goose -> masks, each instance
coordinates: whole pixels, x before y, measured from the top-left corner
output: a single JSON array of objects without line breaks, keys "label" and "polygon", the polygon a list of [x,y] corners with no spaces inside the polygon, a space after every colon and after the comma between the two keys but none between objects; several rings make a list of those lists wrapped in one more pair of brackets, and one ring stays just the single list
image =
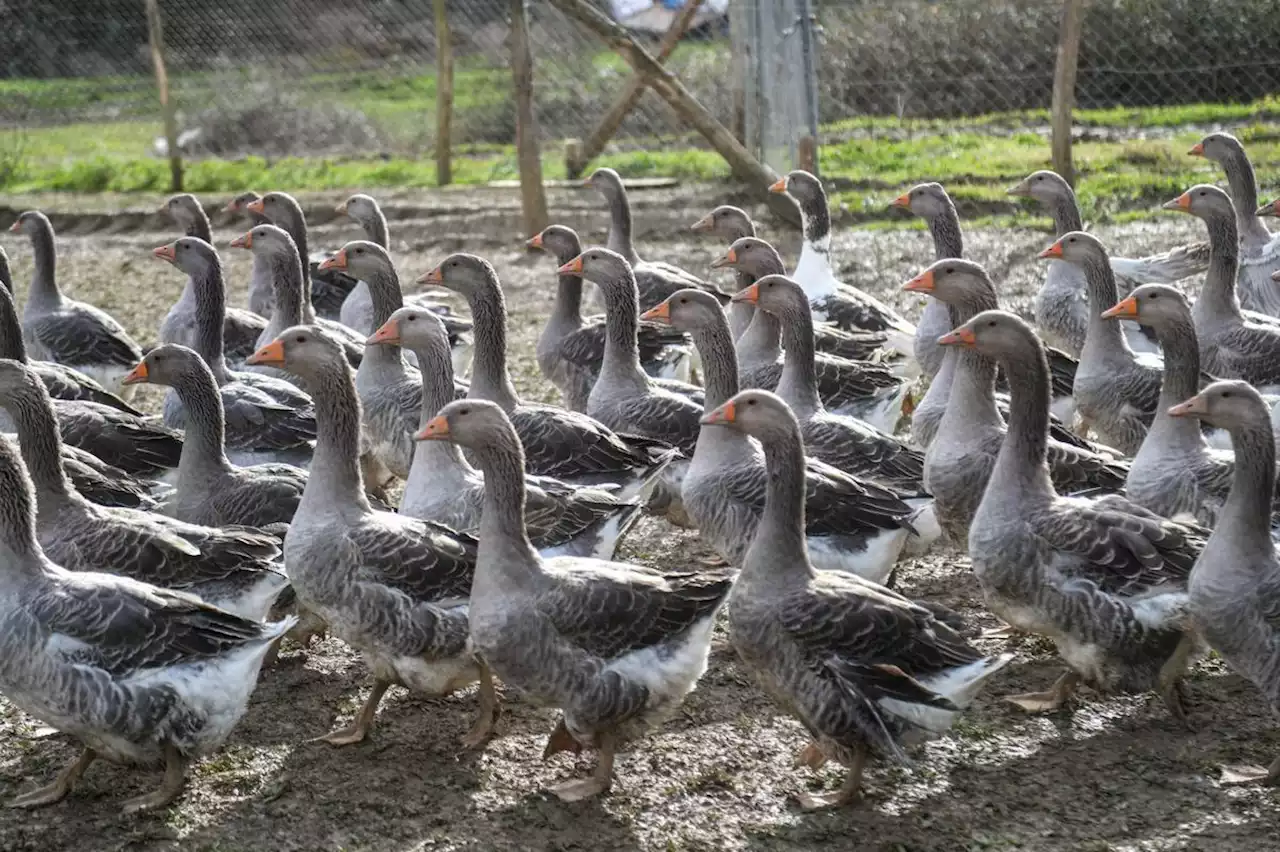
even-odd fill
[{"label": "goose", "polygon": [[[1090,317],[1087,289],[1080,269],[1067,263],[1050,262],[1044,283],[1037,294],[1033,309],[1040,332],[1050,344],[1063,349],[1078,358],[1083,348]],[[1135,285],[1143,283],[1172,283],[1203,272],[1208,262],[1208,243],[1198,243],[1176,248],[1163,254],[1140,259],[1111,257],[1110,262],[1120,293],[1125,296]],[[1074,191],[1064,178],[1052,170],[1041,170],[1032,173],[1006,192],[1010,195],[1033,199],[1047,209],[1054,222],[1055,239],[1084,228],[1081,212]],[[1154,353],[1158,351],[1155,335],[1149,330],[1125,321],[1121,326],[1131,349],[1138,353]]]},{"label": "goose", "polygon": [[[814,353],[818,393],[826,406],[837,413],[858,417],[885,431],[894,431],[910,399],[910,384],[874,356],[871,361],[857,362],[823,353]],[[757,311],[735,345],[740,369],[740,380],[744,387],[775,388],[783,375],[782,330],[778,319],[770,313]],[[774,248],[764,241],[748,237],[736,241],[722,257],[713,263],[713,268],[726,266],[745,271],[757,278],[783,273],[782,261]]]},{"label": "goose", "polygon": [[164,490],[160,483],[135,477],[107,463],[90,453],[63,444],[61,459],[67,477],[73,486],[85,499],[100,506],[154,510],[159,504],[155,494]]},{"label": "goose", "polygon": [[[888,580],[914,529],[912,519],[916,512],[893,490],[854,477],[812,458],[806,463],[807,501],[807,542],[812,559],[822,569],[852,573],[878,581]],[[758,443],[748,437],[727,430],[702,428],[697,436],[694,451],[683,478],[682,499],[686,511],[703,538],[730,564],[739,566],[764,507],[766,473]],[[682,292],[646,313],[649,320],[667,322],[690,334],[701,355],[707,382],[705,415],[738,392],[736,363],[727,319],[715,300]]]},{"label": "goose", "polygon": [[[269,258],[254,255],[246,305],[250,311],[264,317],[270,317],[274,309],[274,286],[269,267]],[[266,216],[248,209],[249,204],[260,199],[261,195],[254,191],[246,191],[234,197],[223,208],[223,212],[231,214],[243,214],[248,218],[251,228],[260,224],[270,224],[271,220]]]},{"label": "goose", "polygon": [[940,344],[969,347],[997,361],[1009,377],[1012,398],[1007,432],[968,533],[969,553],[976,576],[990,610],[1013,627],[1051,639],[1069,670],[1046,692],[1008,697],[1009,701],[1030,712],[1047,712],[1065,705],[1082,682],[1102,692],[1140,692],[1156,689],[1175,717],[1185,721],[1179,683],[1200,649],[1186,620],[1188,574],[1204,543],[1205,530],[1165,519],[1118,495],[1062,497],[1053,489],[1046,463],[1049,410],[1049,376],[1043,344],[1020,317],[988,309],[940,339]]},{"label": "goose", "polygon": [[703,417],[708,428],[733,430],[757,439],[762,445],[768,477],[765,507],[726,606],[730,642],[747,669],[779,706],[799,719],[813,739],[796,762],[816,768],[830,758],[848,769],[839,791],[825,795],[801,794],[798,799],[805,810],[848,804],[859,797],[863,768],[870,753],[900,763],[909,763],[903,746],[916,735],[945,732],[988,680],[1008,664],[1012,655],[984,656],[926,608],[876,584],[843,573],[814,570],[805,545],[805,465],[800,426],[783,401],[765,390],[745,390]]},{"label": "goose", "polygon": [[142,412],[115,394],[108,391],[99,383],[85,374],[68,366],[49,361],[39,361],[28,358],[20,320],[16,306],[9,257],[0,246],[0,291],[0,308],[3,312],[3,326],[0,330],[0,357],[23,362],[40,376],[51,396],[57,399],[72,401],[86,401],[108,406],[124,413],[141,416]]},{"label": "goose", "polygon": [[[317,317],[310,301],[305,298],[301,260],[296,245],[286,230],[271,224],[261,224],[231,241],[230,246],[251,251],[255,256],[255,268],[258,255],[265,255],[268,261],[265,265],[272,279],[273,293],[273,310],[269,321],[264,325],[249,354],[274,339],[286,328],[304,324],[315,324],[342,343],[346,356],[353,367],[358,367],[363,356],[363,337],[355,331],[340,323]],[[273,373],[260,368],[249,368],[251,372]]]},{"label": "goose", "polygon": [[466,297],[472,313],[476,343],[476,354],[468,399],[492,400],[503,408],[520,436],[529,473],[586,485],[616,484],[619,499],[648,501],[676,454],[669,444],[635,435],[619,436],[595,418],[547,405],[530,404],[521,400],[508,373],[506,355],[507,319],[505,297],[495,269],[479,256],[460,253],[451,255],[417,280],[422,285],[443,287]]},{"label": "goose", "polygon": [[91,305],[64,297],[56,277],[57,259],[53,227],[44,213],[35,210],[22,213],[10,227],[11,231],[25,233],[31,240],[34,258],[34,271],[22,319],[22,330],[30,355],[36,359],[50,361],[70,367],[89,376],[105,388],[128,401],[133,390],[124,388],[119,382],[141,355],[141,349],[120,324],[107,313]]},{"label": "goose", "polygon": [[1189,154],[1213,160],[1222,167],[1227,178],[1238,234],[1237,290],[1242,308],[1274,317],[1280,316],[1280,290],[1272,282],[1271,273],[1280,270],[1280,238],[1270,232],[1259,217],[1276,214],[1259,207],[1257,182],[1253,166],[1241,142],[1230,133],[1216,132],[1205,136],[1190,149]]},{"label": "goose", "polygon": [[232,464],[225,453],[225,417],[212,371],[194,350],[175,344],[163,344],[152,349],[125,379],[125,384],[150,383],[174,389],[187,413],[187,425],[174,493],[164,502],[165,513],[186,523],[217,527],[224,526],[267,527],[291,522],[307,480],[307,471],[289,464],[263,464],[240,468]]},{"label": "goose", "polygon": [[[1005,419],[997,406],[995,394],[996,363],[979,352],[944,346],[950,366],[943,366],[950,374],[949,400],[924,459],[924,486],[933,497],[937,520],[950,541],[963,548],[967,546],[967,533],[1005,437]],[[903,290],[925,294],[948,306],[953,323],[958,327],[978,313],[998,307],[995,288],[982,265],[962,259],[941,259],[905,284]],[[1126,465],[1108,456],[1051,439],[1047,443],[1047,461],[1054,488],[1063,493],[1091,490],[1095,493],[1117,492],[1125,488]]]},{"label": "goose", "polygon": [[1270,395],[1280,392],[1280,327],[1258,321],[1242,312],[1237,295],[1241,245],[1236,215],[1230,197],[1218,187],[1198,184],[1163,206],[1167,209],[1188,213],[1201,219],[1207,228],[1210,245],[1210,262],[1204,285],[1192,311],[1204,369],[1219,377],[1244,379]]},{"label": "goose", "polygon": [[594,747],[600,753],[592,776],[559,784],[551,790],[563,801],[578,801],[606,792],[612,784],[615,753],[622,742],[673,715],[706,670],[715,616],[731,587],[730,579],[687,572],[664,574],[643,566],[570,556],[543,559],[533,548],[526,532],[523,444],[501,406],[488,401],[467,399],[450,403],[418,433],[419,440],[455,442],[472,452],[484,472],[485,494],[475,572],[469,604],[471,643],[504,682],[534,704],[561,709],[563,716],[548,740],[542,756]]},{"label": "goose", "polygon": [[1102,314],[1107,319],[1127,317],[1155,330],[1165,357],[1159,402],[1153,423],[1130,467],[1125,493],[1136,503],[1165,517],[1191,516],[1202,525],[1213,528],[1227,498],[1235,463],[1230,453],[1210,446],[1198,422],[1169,415],[1169,408],[1195,395],[1200,387],[1200,356],[1190,305],[1179,291],[1164,285],[1143,285]]},{"label": "goose", "polygon": [[[582,278],[576,275],[559,274],[555,302],[536,344],[535,355],[542,374],[560,389],[566,408],[585,413],[587,397],[597,378],[605,347],[605,323],[603,317],[584,320],[581,314]],[[643,369],[654,379],[675,379],[679,381],[664,383],[665,387],[695,398],[701,394],[700,388],[687,384],[691,355],[685,337],[652,325],[642,324],[638,330],[639,355]],[[582,252],[580,239],[572,229],[561,225],[551,225],[527,241],[528,248],[542,250],[554,258],[560,267]]]},{"label": "goose", "polygon": [[[250,311],[227,306],[224,318],[224,354],[231,363],[238,364],[254,351],[258,340],[268,325],[264,316]],[[160,326],[159,339],[161,343],[175,343],[191,347],[195,339],[196,331],[194,283],[189,280],[178,300],[170,309]],[[169,197],[162,209],[184,230],[186,235],[199,238],[209,244],[213,243],[211,224],[202,206],[194,195],[181,193]]]},{"label": "goose", "polygon": [[192,593],[209,603],[250,620],[262,621],[288,581],[272,562],[281,554],[276,538],[246,529],[221,529],[191,525],[143,511],[95,506],[76,492],[66,478],[60,458],[60,444],[51,403],[38,378],[18,362],[0,360],[0,403],[17,424],[21,451],[35,485],[38,511],[36,528],[42,549],[65,569],[79,571],[104,571]]},{"label": "goose", "polygon": [[606,247],[624,257],[632,267],[636,278],[640,305],[642,310],[653,306],[677,290],[691,287],[706,290],[726,303],[729,297],[713,284],[705,281],[676,266],[664,262],[644,261],[638,257],[632,237],[632,213],[623,181],[615,170],[608,168],[599,168],[583,182],[585,186],[593,187],[604,196],[610,212],[610,225]]},{"label": "goose", "polygon": [[815,319],[830,322],[843,329],[885,332],[889,348],[907,358],[914,358],[915,327],[886,305],[858,288],[845,284],[837,279],[831,265],[831,224],[826,193],[818,178],[804,170],[794,170],[770,186],[770,192],[787,194],[795,200],[801,213],[804,241],[799,261],[791,277],[798,281],[809,295]]},{"label": "goose", "polygon": [[475,655],[468,625],[468,600],[476,568],[477,540],[436,524],[373,509],[366,498],[359,463],[361,416],[355,381],[339,344],[313,325],[289,329],[250,357],[250,362],[283,368],[298,375],[314,392],[319,430],[313,467],[285,541],[285,559],[299,604],[329,626],[334,634],[360,652],[374,675],[374,687],[351,725],[318,738],[337,747],[364,741],[371,730],[381,698],[393,683],[426,695],[445,695],[480,681],[480,716],[463,741],[468,746],[480,744],[491,732],[499,706],[487,665]]},{"label": "goose", "polygon": [[[611,559],[621,539],[639,518],[641,503],[619,500],[604,488],[583,488],[546,477],[525,477],[528,536],[544,556],[569,555]],[[432,521],[470,532],[479,526],[485,486],[482,476],[465,460],[457,446],[449,443],[418,443],[399,508],[400,514]],[[369,340],[369,345],[394,345],[416,350],[422,370],[423,391],[422,428],[430,417],[455,398],[447,331],[439,318],[426,308],[407,306],[396,311]]]},{"label": "goose", "polygon": [[[209,367],[218,383],[226,421],[226,438],[229,459],[240,465],[272,461],[304,465],[308,463],[316,430],[313,406],[309,396],[289,382],[267,376],[228,370],[223,348],[221,315],[226,304],[220,257],[212,246],[195,237],[185,237],[152,251],[154,256],[179,268],[196,281],[197,338],[194,347]],[[186,424],[186,413],[176,392],[171,389],[164,399],[163,420],[168,427],[182,429]]]},{"label": "goose", "polygon": [[293,239],[300,255],[304,260],[304,294],[312,304],[317,315],[329,320],[339,320],[342,303],[359,282],[338,268],[324,265],[325,256],[315,257],[309,253],[308,228],[301,206],[293,196],[283,192],[273,191],[249,202],[245,207],[248,212],[260,215],[287,231]]},{"label": "goose", "polygon": [[[1230,432],[1236,457],[1229,496],[1218,515],[1217,524],[1192,569],[1189,584],[1189,608],[1193,621],[1208,643],[1231,667],[1258,687],[1273,710],[1280,710],[1279,628],[1274,615],[1280,603],[1280,570],[1271,531],[1276,480],[1275,439],[1267,404],[1249,383],[1237,380],[1216,382],[1168,411],[1175,418],[1198,418]],[[1222,783],[1262,783],[1274,786],[1280,779],[1280,757],[1266,767],[1223,767]]]},{"label": "goose", "polygon": [[187,768],[195,758],[218,749],[242,716],[266,653],[292,625],[293,618],[263,625],[208,605],[193,596],[114,575],[68,571],[43,551],[36,537],[33,486],[14,448],[0,441],[0,540],[6,557],[0,561],[0,692],[19,709],[77,739],[84,749],[51,783],[14,798],[9,806],[28,809],[64,800],[95,759],[166,769],[159,789],[124,802],[126,814],[166,807],[181,793]]},{"label": "goose", "polygon": [[[449,333],[455,374],[461,375],[469,372],[473,351],[473,343],[469,335],[471,323],[455,314],[448,305],[432,302],[420,295],[405,298],[405,303],[427,308],[438,314]],[[337,206],[335,211],[352,219],[364,230],[367,239],[390,252],[389,236],[386,219],[376,199],[366,194],[354,194]],[[339,317],[341,323],[367,337],[379,327],[373,320],[373,301],[367,283],[360,281],[343,302]],[[412,352],[405,352],[405,356],[412,356]]]}]

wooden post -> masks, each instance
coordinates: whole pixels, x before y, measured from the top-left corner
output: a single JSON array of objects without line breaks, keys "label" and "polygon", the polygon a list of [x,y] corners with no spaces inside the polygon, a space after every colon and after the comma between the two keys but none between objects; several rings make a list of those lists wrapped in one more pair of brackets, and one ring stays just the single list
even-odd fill
[{"label": "wooden post", "polygon": [[[647,79],[642,75],[635,72],[628,82],[619,97],[606,113],[597,127],[576,152],[566,152],[575,158],[565,160],[569,179],[575,179],[581,175],[587,164],[601,153],[608,142],[615,134],[628,113],[634,108],[647,86]],[[704,0],[688,0],[673,20],[659,47],[656,61],[662,63],[668,59],[691,24]]]},{"label": "wooden post", "polygon": [[772,170],[758,162],[742,144],[700,104],[676,78],[660,64],[618,24],[597,9],[587,0],[549,0],[552,4],[593,31],[623,57],[635,71],[647,78],[647,85],[666,101],[681,119],[698,131],[726,161],[735,175],[763,200],[783,220],[796,226],[800,224],[799,210],[791,200],[783,195],[768,192],[768,186],[775,182],[776,176]]},{"label": "wooden post", "polygon": [[1081,40],[1084,0],[1064,0],[1052,95],[1052,160],[1054,169],[1070,184],[1074,185],[1074,170],[1072,158],[1072,120],[1078,64],[1079,45]]},{"label": "wooden post", "polygon": [[183,181],[183,166],[178,145],[176,117],[176,105],[171,101],[164,53],[165,53],[162,21],[157,0],[145,0],[145,6],[148,29],[150,49],[162,112],[171,176],[171,192],[181,192]]},{"label": "wooden post", "polygon": [[434,0],[434,10],[437,45],[436,152],[437,186],[446,186],[452,182],[451,163],[451,131],[454,91],[454,74],[450,27],[447,12],[447,0]]},{"label": "wooden post", "polygon": [[526,237],[538,233],[550,223],[542,177],[537,124],[533,109],[533,63],[529,40],[525,0],[510,0],[511,12],[511,62],[515,92],[517,125],[516,134],[517,157],[519,166],[524,230]]},{"label": "wooden post", "polygon": [[798,168],[818,176],[817,165],[817,142],[815,136],[806,135],[799,138],[797,148]]}]

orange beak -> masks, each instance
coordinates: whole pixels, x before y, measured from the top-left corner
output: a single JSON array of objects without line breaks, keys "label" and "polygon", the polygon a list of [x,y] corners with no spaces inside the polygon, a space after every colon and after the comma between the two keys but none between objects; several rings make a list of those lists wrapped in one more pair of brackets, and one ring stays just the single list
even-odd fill
[{"label": "orange beak", "polygon": [[252,230],[234,239],[230,243],[231,247],[250,249],[253,246]]},{"label": "orange beak", "polygon": [[905,192],[890,202],[890,206],[906,209],[910,208],[910,192]]},{"label": "orange beak", "polygon": [[171,262],[175,260],[176,256],[176,251],[173,243],[153,249],[153,257]]},{"label": "orange beak", "polygon": [[448,440],[450,437],[450,428],[446,417],[442,415],[437,415],[430,420],[421,431],[415,435],[415,439],[423,441],[430,440]]},{"label": "orange beak", "polygon": [[531,249],[541,249],[543,246],[543,241],[542,234],[538,233],[526,241],[526,246]]},{"label": "orange beak", "polygon": [[341,249],[332,256],[324,259],[319,266],[319,270],[342,269],[346,269],[348,265],[347,257],[345,249]]},{"label": "orange beak", "polygon": [[1182,417],[1192,415],[1198,413],[1205,413],[1207,410],[1200,396],[1198,395],[1194,397],[1170,408],[1168,412],[1171,416],[1178,417]]},{"label": "orange beak", "polygon": [[1138,306],[1136,300],[1132,297],[1127,297],[1101,313],[1101,318],[1112,319],[1116,318],[1127,319],[1133,319],[1138,317]]},{"label": "orange beak", "polygon": [[286,363],[283,340],[277,339],[263,346],[246,359],[246,364],[255,365],[271,365],[278,366]]},{"label": "orange beak", "polygon": [[348,211],[348,203],[349,202],[345,201],[335,206],[335,212],[339,214],[343,214],[345,215]]},{"label": "orange beak", "polygon": [[935,286],[933,269],[928,269],[919,275],[908,281],[902,288],[906,291],[928,293],[933,293]]},{"label": "orange beak", "polygon": [[260,198],[248,203],[246,207],[247,210],[255,213],[264,214],[264,199]]},{"label": "orange beak", "polygon": [[1062,258],[1064,254],[1062,242],[1058,240],[1039,254],[1038,257],[1043,259],[1054,258]]},{"label": "orange beak", "polygon": [[238,203],[233,199],[226,204],[222,209],[223,212],[230,213],[239,212],[240,208]]},{"label": "orange beak", "polygon": [[145,361],[140,361],[122,380],[122,384],[127,385],[133,385],[147,382],[149,377],[147,365]]},{"label": "orange beak", "polygon": [[1191,197],[1189,192],[1185,192],[1176,198],[1161,205],[1164,209],[1181,211],[1186,212],[1190,211],[1191,205]]},{"label": "orange beak", "polygon": [[716,269],[734,266],[738,261],[735,249],[730,248],[725,255],[715,260],[711,263],[711,267]]},{"label": "orange beak", "polygon": [[558,270],[558,274],[572,274],[581,275],[584,271],[584,263],[581,255],[561,266]]},{"label": "orange beak", "polygon": [[21,219],[15,221],[9,226],[8,230],[12,232],[17,232],[21,230]]},{"label": "orange beak", "polygon": [[754,283],[749,286],[733,294],[730,301],[737,302],[743,302],[757,305],[759,296],[759,285]]},{"label": "orange beak", "polygon": [[939,345],[956,345],[970,347],[976,345],[976,337],[972,329],[962,327],[942,336],[938,340]]},{"label": "orange beak", "polygon": [[704,232],[712,230],[714,223],[713,214],[707,214],[691,225],[690,229],[695,232]]},{"label": "orange beak", "polygon": [[1256,216],[1263,217],[1275,217],[1280,216],[1280,199],[1260,206],[1255,213]]},{"label": "orange beak", "polygon": [[670,324],[670,305],[668,301],[664,301],[643,313],[640,318],[641,320],[665,324]]},{"label": "orange beak", "polygon": [[1189,149],[1188,154],[1194,156],[1205,156],[1204,151],[1204,146],[1202,142],[1198,142]]},{"label": "orange beak", "polygon": [[702,418],[701,422],[708,425],[719,424],[730,424],[736,422],[736,404],[731,399]]},{"label": "orange beak", "polygon": [[443,284],[443,275],[441,266],[437,266],[432,269],[418,278],[416,283],[428,286],[438,286]]},{"label": "orange beak", "polygon": [[787,192],[787,179],[785,176],[779,179],[768,188],[769,192],[778,194]]},{"label": "orange beak", "polygon": [[400,345],[400,331],[397,319],[391,318],[386,321],[366,342],[366,344],[375,344]]}]

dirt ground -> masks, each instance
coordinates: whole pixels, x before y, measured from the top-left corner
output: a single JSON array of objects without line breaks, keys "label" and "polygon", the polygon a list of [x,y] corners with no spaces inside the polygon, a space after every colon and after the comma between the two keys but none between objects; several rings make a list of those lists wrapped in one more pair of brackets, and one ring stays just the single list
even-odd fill
[{"label": "dirt ground", "polygon": [[[1280,850],[1276,792],[1222,787],[1217,780],[1222,762],[1269,762],[1280,747],[1280,734],[1257,690],[1213,660],[1197,668],[1188,685],[1194,731],[1183,730],[1150,695],[1105,700],[1087,693],[1072,713],[1034,718],[998,701],[998,695],[1045,687],[1059,672],[1050,648],[1037,640],[975,640],[988,651],[1013,650],[1017,658],[949,735],[918,749],[915,768],[872,767],[863,804],[837,813],[801,814],[794,793],[839,784],[839,769],[795,770],[790,759],[806,741],[799,726],[762,696],[720,635],[707,674],[678,717],[619,760],[614,792],[597,802],[566,805],[539,790],[591,766],[561,755],[544,764],[539,757],[553,714],[510,702],[495,740],[481,752],[462,752],[457,745],[475,710],[474,694],[427,701],[393,689],[369,741],[343,750],[304,742],[351,718],[370,685],[362,663],[337,639],[285,654],[279,666],[263,674],[246,716],[222,751],[193,767],[185,796],[166,813],[134,818],[120,816],[119,802],[159,784],[158,774],[98,763],[66,802],[35,812],[0,810],[0,850],[573,850],[836,849],[889,850]],[[532,344],[556,285],[551,260],[524,254],[515,192],[485,191],[386,195],[397,259],[408,281],[454,250],[468,249],[492,259],[508,287],[515,381],[529,397],[550,398],[532,360]],[[161,200],[82,198],[6,199],[14,211],[40,203],[57,212],[62,287],[111,311],[142,341],[150,341],[183,282],[178,272],[150,257],[150,248],[170,240],[172,228],[152,212]],[[897,288],[933,257],[927,233],[908,231],[837,231],[834,254],[846,279],[915,313],[919,305]],[[692,237],[686,226],[716,203],[733,200],[718,188],[686,187],[635,195],[640,252],[704,272],[721,247]],[[44,783],[77,752],[62,736],[38,736],[38,724],[0,699],[0,799]],[[1048,242],[1046,233],[1028,230],[979,230],[966,233],[968,255],[988,264],[1013,309],[1024,311],[1041,273],[1033,254]],[[907,594],[944,602],[971,617],[975,631],[994,628],[963,554],[943,551],[905,565],[898,575]],[[695,536],[646,518],[624,548],[623,558],[672,567],[706,554]],[[1201,236],[1196,222],[1171,215],[1156,222],[1099,229],[1119,253],[1137,255]],[[599,240],[607,223],[593,192],[553,191],[554,217]],[[358,233],[331,213],[336,195],[304,198],[316,224],[313,246],[335,247]],[[214,218],[236,304],[243,303],[249,255],[225,246],[244,224]],[[26,240],[4,233],[20,290],[30,276],[30,252]],[[769,226],[762,209],[752,209],[793,259],[799,238]]]}]

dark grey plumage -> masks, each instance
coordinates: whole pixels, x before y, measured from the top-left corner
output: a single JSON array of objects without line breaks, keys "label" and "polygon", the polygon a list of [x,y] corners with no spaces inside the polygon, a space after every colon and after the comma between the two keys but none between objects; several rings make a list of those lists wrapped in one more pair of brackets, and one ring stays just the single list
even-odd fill
[{"label": "dark grey plumage", "polygon": [[342,270],[322,263],[327,258],[322,252],[319,256],[310,254],[307,224],[301,206],[293,196],[283,192],[272,191],[246,205],[249,211],[262,215],[288,232],[294,241],[304,264],[304,294],[313,306],[317,315],[330,320],[339,320],[342,304],[357,284],[357,280]]}]

